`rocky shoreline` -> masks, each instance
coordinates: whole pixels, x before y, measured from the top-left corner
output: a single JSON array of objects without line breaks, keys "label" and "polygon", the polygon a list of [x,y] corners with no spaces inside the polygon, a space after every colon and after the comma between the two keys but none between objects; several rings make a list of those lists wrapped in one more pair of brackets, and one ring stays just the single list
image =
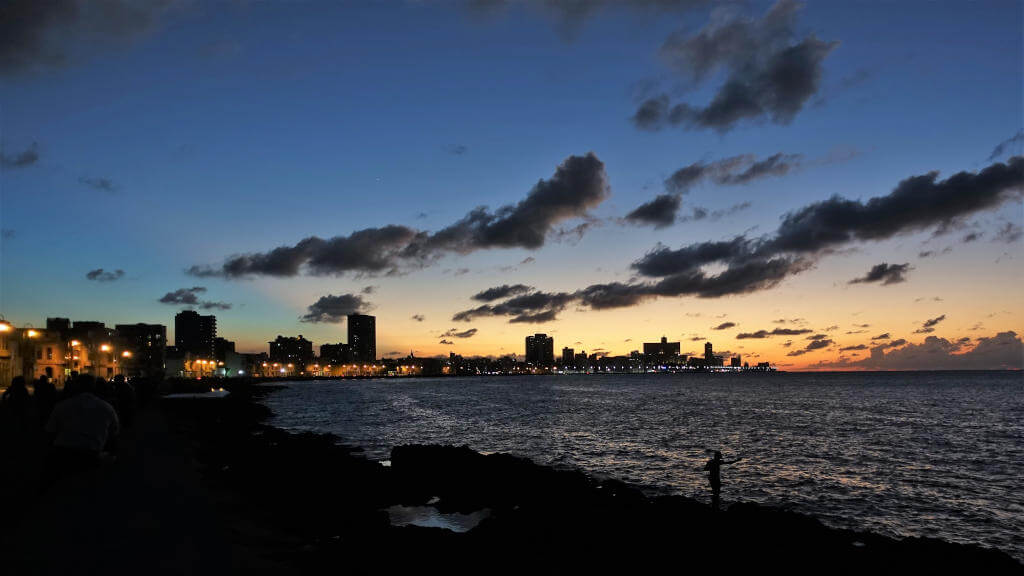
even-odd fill
[{"label": "rocky shoreline", "polygon": [[[248,574],[367,572],[383,573],[430,569],[456,573],[506,573],[527,571],[585,573],[712,570],[729,573],[778,569],[788,573],[949,572],[1024,573],[1024,566],[1001,551],[921,538],[898,540],[868,533],[829,528],[807,516],[744,502],[715,513],[708,505],[680,496],[651,497],[619,481],[593,479],[578,471],[557,470],[504,454],[481,455],[463,446],[400,446],[393,449],[389,468],[362,456],[361,451],[328,434],[290,433],[264,424],[271,411],[258,402],[273,386],[232,385],[232,395],[220,400],[165,400],[160,403],[171,431],[182,441],[230,538],[234,572]],[[472,518],[474,526],[464,532],[402,524],[387,511],[434,511],[438,517]]]}]

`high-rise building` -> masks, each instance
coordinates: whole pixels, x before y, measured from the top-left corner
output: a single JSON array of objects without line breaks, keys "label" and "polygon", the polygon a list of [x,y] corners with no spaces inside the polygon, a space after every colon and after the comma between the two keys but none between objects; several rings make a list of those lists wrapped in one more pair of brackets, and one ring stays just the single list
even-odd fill
[{"label": "high-rise building", "polygon": [[275,341],[269,341],[269,361],[285,365],[292,364],[290,368],[297,371],[304,370],[305,366],[313,363],[314,357],[312,343],[301,335],[297,337],[286,337],[278,335]]},{"label": "high-rise building", "polygon": [[575,362],[575,353],[574,348],[564,347],[562,351],[562,362],[563,366],[568,367],[574,366]]},{"label": "high-rise building", "polygon": [[526,363],[542,366],[549,366],[554,364],[554,349],[553,338],[541,333],[526,337]]},{"label": "high-rise building", "polygon": [[136,324],[119,324],[115,326],[117,337],[123,349],[121,353],[122,373],[130,377],[140,376],[151,378],[159,378],[164,375],[166,364],[166,329],[165,325],[138,323]]},{"label": "high-rise building", "polygon": [[185,310],[175,315],[175,346],[180,353],[187,353],[199,358],[206,358],[211,359],[215,357],[216,319],[215,315],[201,315],[192,310]]},{"label": "high-rise building", "polygon": [[738,368],[742,366],[741,361],[741,357],[738,355],[731,357],[731,367],[735,367]]},{"label": "high-rise building", "polygon": [[705,360],[708,365],[715,365],[715,357],[713,351],[713,346],[710,341],[705,343]]},{"label": "high-rise building", "polygon": [[663,336],[659,342],[655,343],[643,343],[644,355],[650,359],[666,359],[678,357],[680,353],[680,342],[668,342],[666,337]]},{"label": "high-rise building", "polygon": [[327,365],[342,365],[354,362],[354,354],[350,345],[342,343],[336,344],[323,344],[320,348],[320,363]]},{"label": "high-rise building", "polygon": [[347,316],[348,343],[351,347],[356,361],[363,362],[375,362],[377,358],[376,349],[375,317],[369,315],[351,314]]}]

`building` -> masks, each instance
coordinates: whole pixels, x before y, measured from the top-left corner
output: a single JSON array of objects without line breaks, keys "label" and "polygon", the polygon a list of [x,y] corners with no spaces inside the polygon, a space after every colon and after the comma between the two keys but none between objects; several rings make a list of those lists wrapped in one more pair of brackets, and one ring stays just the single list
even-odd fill
[{"label": "building", "polygon": [[320,348],[320,363],[327,365],[340,365],[355,363],[355,355],[352,347],[348,344],[338,343],[336,344],[323,344]]},{"label": "building", "polygon": [[196,358],[211,359],[215,358],[216,320],[215,315],[201,315],[191,310],[185,310],[175,315],[175,346],[180,354],[190,354]]},{"label": "building", "polygon": [[708,366],[714,366],[714,359],[713,346],[710,341],[706,342],[705,347],[704,359]]},{"label": "building", "polygon": [[271,363],[280,364],[280,368],[285,370],[281,373],[304,371],[306,365],[314,362],[313,346],[311,341],[307,340],[301,335],[297,337],[286,337],[278,335],[275,341],[269,342],[269,359]]},{"label": "building", "polygon": [[731,357],[730,367],[738,368],[742,367],[741,357],[738,355]]},{"label": "building", "polygon": [[160,379],[164,376],[166,368],[166,329],[165,325],[138,323],[136,324],[121,324],[115,325],[115,331],[122,350],[121,355],[122,373],[129,377],[143,377]]},{"label": "building", "polygon": [[657,360],[662,359],[668,360],[677,358],[680,353],[680,342],[668,342],[666,337],[663,336],[659,342],[655,343],[643,343],[643,349],[644,355],[649,359]]},{"label": "building", "polygon": [[354,360],[358,362],[375,362],[377,357],[376,348],[375,317],[361,314],[350,314],[347,318],[348,342],[354,355]]},{"label": "building", "polygon": [[541,333],[526,337],[525,344],[526,351],[525,363],[537,366],[550,366],[554,364],[554,347],[553,338]]},{"label": "building", "polygon": [[562,363],[563,367],[568,368],[572,368],[575,364],[575,353],[574,348],[564,347],[562,351]]}]

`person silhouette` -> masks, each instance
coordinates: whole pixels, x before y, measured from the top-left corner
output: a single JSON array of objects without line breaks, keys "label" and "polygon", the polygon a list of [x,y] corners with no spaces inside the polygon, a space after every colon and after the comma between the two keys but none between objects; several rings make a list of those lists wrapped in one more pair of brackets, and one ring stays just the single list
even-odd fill
[{"label": "person silhouette", "polygon": [[743,459],[739,458],[729,461],[722,460],[722,455],[720,451],[715,451],[713,457],[707,461],[703,469],[708,472],[708,478],[712,493],[712,505],[713,509],[718,510],[720,505],[721,477],[721,466],[735,463]]}]

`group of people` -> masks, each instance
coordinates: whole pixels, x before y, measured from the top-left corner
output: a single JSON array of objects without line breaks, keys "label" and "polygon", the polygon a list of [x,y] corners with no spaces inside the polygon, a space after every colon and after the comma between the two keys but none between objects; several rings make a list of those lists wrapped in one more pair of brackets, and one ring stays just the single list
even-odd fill
[{"label": "group of people", "polygon": [[15,465],[29,467],[42,456],[42,469],[37,487],[42,491],[61,478],[98,465],[105,460],[111,459],[122,428],[133,426],[138,403],[135,386],[121,375],[108,380],[85,374],[72,373],[60,392],[48,377],[42,375],[30,384],[21,376],[15,377],[0,397],[0,457]]}]

